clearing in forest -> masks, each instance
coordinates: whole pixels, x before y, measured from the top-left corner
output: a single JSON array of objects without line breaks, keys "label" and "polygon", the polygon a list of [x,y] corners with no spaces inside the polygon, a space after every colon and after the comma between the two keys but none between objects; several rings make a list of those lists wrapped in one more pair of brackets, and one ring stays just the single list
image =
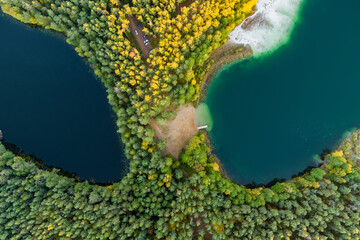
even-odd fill
[{"label": "clearing in forest", "polygon": [[150,52],[153,48],[153,47],[149,39],[149,35],[148,37],[143,30],[143,28],[139,21],[138,21],[132,16],[131,16],[128,18],[130,22],[129,25],[131,32],[136,40],[145,58],[149,57],[150,53]]},{"label": "clearing in forest", "polygon": [[153,119],[150,125],[154,129],[156,133],[156,137],[162,140],[166,138],[167,145],[163,151],[163,155],[171,154],[173,156],[177,159],[181,151],[186,145],[189,139],[198,133],[198,130],[195,121],[195,108],[191,105],[185,105],[178,108],[176,117],[174,120],[170,120],[163,126],[161,126]]}]

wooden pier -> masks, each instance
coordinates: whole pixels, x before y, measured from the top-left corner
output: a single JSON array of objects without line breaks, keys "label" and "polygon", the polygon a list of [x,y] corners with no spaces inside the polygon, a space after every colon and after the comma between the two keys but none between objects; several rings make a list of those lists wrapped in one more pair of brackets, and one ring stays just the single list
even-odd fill
[{"label": "wooden pier", "polygon": [[208,125],[205,125],[197,127],[198,130],[204,129],[208,128]]}]

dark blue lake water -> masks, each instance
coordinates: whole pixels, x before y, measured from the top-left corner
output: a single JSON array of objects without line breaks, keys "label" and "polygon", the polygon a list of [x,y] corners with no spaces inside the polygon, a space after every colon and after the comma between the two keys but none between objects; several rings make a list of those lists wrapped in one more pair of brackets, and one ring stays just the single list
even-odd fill
[{"label": "dark blue lake water", "polygon": [[78,56],[74,49],[66,43],[64,38],[57,34],[53,34],[46,31],[31,28],[6,16],[0,12],[0,128],[4,133],[6,141],[14,143],[28,154],[33,153],[46,164],[55,166],[76,174],[82,179],[93,180],[100,182],[115,181],[122,177],[128,165],[124,157],[120,137],[116,132],[115,117],[107,101],[105,89],[99,79],[95,77],[90,68],[82,58]]},{"label": "dark blue lake water", "polygon": [[344,132],[360,125],[360,31],[358,15],[360,1],[350,1],[342,5],[337,1],[319,0],[305,2],[300,21],[292,34],[290,42],[271,55],[259,60],[253,59],[226,66],[215,78],[210,86],[206,101],[213,117],[213,127],[210,133],[218,156],[230,177],[239,183],[267,183],[275,178],[288,178],[314,164],[313,156],[322,153],[325,148],[334,148]]}]

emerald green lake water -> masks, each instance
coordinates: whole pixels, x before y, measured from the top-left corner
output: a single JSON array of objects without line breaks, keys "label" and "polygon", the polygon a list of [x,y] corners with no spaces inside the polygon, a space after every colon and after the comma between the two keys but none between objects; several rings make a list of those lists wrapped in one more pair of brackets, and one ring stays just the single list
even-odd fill
[{"label": "emerald green lake water", "polygon": [[57,167],[69,172],[77,174],[81,179],[94,180],[98,182],[117,181],[122,177],[128,165],[123,153],[120,137],[116,132],[115,117],[106,98],[106,92],[99,79],[95,78],[90,68],[82,58],[78,56],[73,48],[66,43],[64,38],[57,34],[52,34],[48,31],[33,29],[5,15],[0,12],[0,128],[3,132],[6,141],[15,144],[27,154],[33,153],[46,164]]},{"label": "emerald green lake water", "polygon": [[360,31],[358,13],[360,9],[360,1],[351,0],[345,4],[331,0],[306,1],[299,21],[292,34],[289,43],[270,55],[259,59],[250,59],[224,67],[213,80],[208,90],[206,102],[210,109],[213,120],[213,126],[210,132],[215,151],[230,178],[241,184],[256,183],[267,183],[276,178],[288,178],[315,164],[313,156],[322,153],[324,149],[333,149],[345,132],[360,125]]}]

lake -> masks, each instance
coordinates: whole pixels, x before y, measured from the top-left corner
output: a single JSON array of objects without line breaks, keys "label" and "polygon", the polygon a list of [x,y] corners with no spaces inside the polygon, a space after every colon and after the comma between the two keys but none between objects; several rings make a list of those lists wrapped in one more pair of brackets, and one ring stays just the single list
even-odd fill
[{"label": "lake", "polygon": [[208,90],[206,102],[213,118],[213,126],[210,133],[216,154],[230,178],[240,184],[259,183],[265,184],[276,178],[287,178],[317,164],[313,157],[327,149],[333,149],[346,131],[360,125],[360,43],[360,32],[358,14],[360,7],[360,1],[352,1],[342,4],[337,1],[319,0],[317,1],[306,1],[301,12],[300,20],[294,30],[288,43],[270,55],[246,60],[225,66],[214,78]]},{"label": "lake", "polygon": [[5,15],[0,12],[0,30],[1,34],[0,43],[0,128],[3,132],[6,141],[16,144],[27,154],[33,153],[46,164],[58,167],[68,172],[75,173],[82,179],[104,182],[117,181],[125,174],[128,164],[124,157],[123,148],[115,123],[116,117],[107,101],[105,89],[100,80],[95,77],[89,65],[75,51],[72,46],[68,45],[62,36],[38,29],[33,29]]}]

